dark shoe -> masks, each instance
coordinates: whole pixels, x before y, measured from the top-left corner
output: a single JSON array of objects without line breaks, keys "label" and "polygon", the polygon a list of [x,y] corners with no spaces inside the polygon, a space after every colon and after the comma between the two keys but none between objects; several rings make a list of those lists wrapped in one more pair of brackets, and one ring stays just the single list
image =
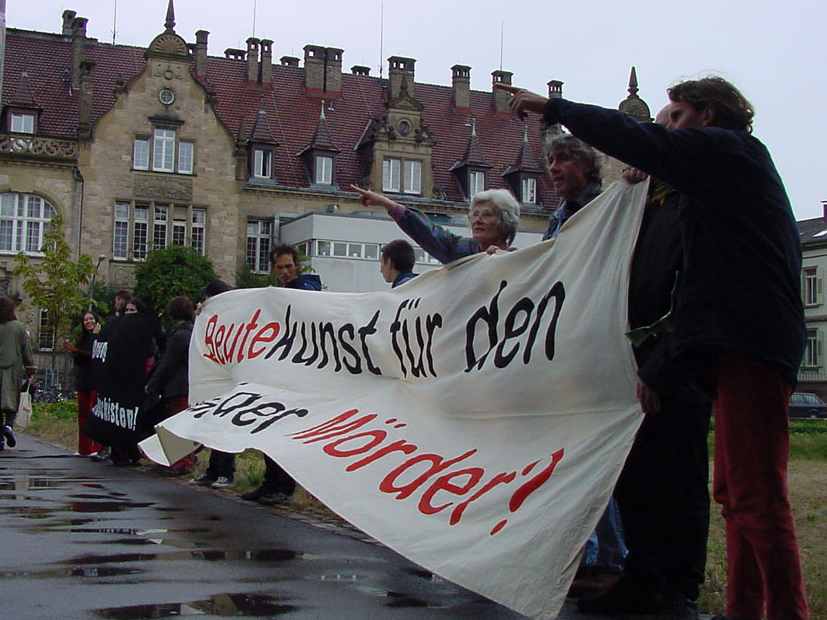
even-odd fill
[{"label": "dark shoe", "polygon": [[255,489],[241,495],[241,499],[248,501],[258,501],[262,496],[269,495],[275,492],[274,488],[267,486],[263,485]]},{"label": "dark shoe", "polygon": [[94,462],[101,462],[109,459],[111,453],[110,448],[104,447],[95,454],[89,456],[89,458]]},{"label": "dark shoe", "polygon": [[210,486],[217,480],[210,474],[206,472],[194,478],[190,482],[193,484],[204,486]]},{"label": "dark shoe", "polygon": [[272,492],[261,495],[257,500],[257,502],[262,505],[269,506],[287,504],[291,502],[291,496],[288,495],[282,492]]},{"label": "dark shoe", "polygon": [[617,583],[604,593],[588,598],[582,598],[578,600],[577,607],[582,612],[600,614],[620,614],[624,613],[651,614],[663,611],[665,607],[663,596],[650,585],[625,575]]},{"label": "dark shoe", "polygon": [[5,424],[2,428],[2,435],[5,437],[7,445],[12,448],[16,446],[16,437],[11,426]]}]

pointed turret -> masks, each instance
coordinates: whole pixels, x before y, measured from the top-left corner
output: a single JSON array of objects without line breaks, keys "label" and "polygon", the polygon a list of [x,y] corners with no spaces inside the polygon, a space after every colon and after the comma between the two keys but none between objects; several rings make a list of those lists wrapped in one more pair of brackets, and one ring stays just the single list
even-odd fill
[{"label": "pointed turret", "polygon": [[629,79],[628,90],[628,95],[625,100],[619,104],[619,110],[636,119],[642,122],[650,122],[652,119],[649,107],[638,95],[638,81],[636,73],[636,68],[632,66]]},{"label": "pointed turret", "polygon": [[165,22],[165,28],[166,32],[174,32],[175,23],[175,19],[174,6],[173,0],[169,0],[167,10]]}]

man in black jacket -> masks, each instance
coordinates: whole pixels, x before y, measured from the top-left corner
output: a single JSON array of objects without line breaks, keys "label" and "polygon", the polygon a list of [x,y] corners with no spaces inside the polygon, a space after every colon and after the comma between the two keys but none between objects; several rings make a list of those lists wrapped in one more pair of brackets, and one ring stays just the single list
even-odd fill
[{"label": "man in black jacket", "polygon": [[684,251],[680,287],[676,295],[673,336],[639,372],[639,392],[644,413],[657,416],[664,395],[688,374],[700,380],[716,398],[716,452],[714,494],[726,518],[728,567],[727,614],[731,619],[761,618],[765,608],[768,620],[809,618],[786,482],[788,447],[787,406],[803,353],[805,331],[799,286],[801,262],[798,230],[784,187],[765,146],[751,135],[753,108],[735,87],[719,77],[682,82],[669,90],[669,128],[637,121],[620,112],[558,99],[548,99],[519,89],[510,89],[514,111],[542,113],[548,124],[560,123],[589,144],[666,182],[685,197],[679,221]]},{"label": "man in black jacket", "polygon": [[[300,266],[299,255],[296,249],[289,245],[279,245],[270,250],[271,272],[277,277],[281,286],[287,288],[315,291],[321,291],[321,282],[319,276],[315,274],[301,274],[299,270]],[[256,489],[242,495],[243,499],[269,505],[288,503],[295,489],[296,481],[273,460],[265,454],[265,474],[261,485]]]}]

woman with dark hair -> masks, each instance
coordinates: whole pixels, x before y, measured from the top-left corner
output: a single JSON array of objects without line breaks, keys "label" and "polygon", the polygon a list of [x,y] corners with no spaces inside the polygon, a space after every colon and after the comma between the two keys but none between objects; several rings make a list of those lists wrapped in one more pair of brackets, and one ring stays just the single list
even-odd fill
[{"label": "woman with dark hair", "polygon": [[7,296],[0,296],[0,450],[4,449],[6,443],[11,447],[16,446],[16,438],[13,431],[13,426],[18,408],[22,384],[33,374],[34,369],[31,350],[25,326],[17,318],[15,312],[15,302]]},{"label": "woman with dark hair", "polygon": [[92,362],[92,348],[95,335],[100,332],[100,325],[95,314],[91,310],[85,312],[82,317],[81,333],[75,342],[65,341],[64,348],[72,354],[75,366],[75,388],[77,393],[78,411],[78,445],[77,456],[92,456],[97,455],[103,446],[86,435],[84,431],[91,409],[96,399],[96,391],[93,379]]},{"label": "woman with dark hair", "polygon": [[[166,313],[170,320],[174,322],[168,333],[166,349],[157,367],[147,383],[146,391],[150,395],[161,396],[160,405],[164,420],[188,407],[188,362],[189,346],[193,328],[194,308],[192,301],[187,296],[177,296],[167,304]],[[171,472],[177,474],[190,473],[194,464],[194,456],[190,455],[174,463],[170,468]]]}]

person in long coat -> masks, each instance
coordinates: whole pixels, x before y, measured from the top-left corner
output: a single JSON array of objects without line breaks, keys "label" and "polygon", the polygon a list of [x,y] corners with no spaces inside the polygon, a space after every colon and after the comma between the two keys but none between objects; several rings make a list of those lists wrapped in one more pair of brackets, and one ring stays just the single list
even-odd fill
[{"label": "person in long coat", "polygon": [[19,404],[21,389],[25,381],[30,377],[34,370],[31,347],[25,327],[17,318],[15,312],[15,302],[7,296],[0,296],[0,450],[4,449],[6,443],[10,447],[17,445],[13,428]]}]

